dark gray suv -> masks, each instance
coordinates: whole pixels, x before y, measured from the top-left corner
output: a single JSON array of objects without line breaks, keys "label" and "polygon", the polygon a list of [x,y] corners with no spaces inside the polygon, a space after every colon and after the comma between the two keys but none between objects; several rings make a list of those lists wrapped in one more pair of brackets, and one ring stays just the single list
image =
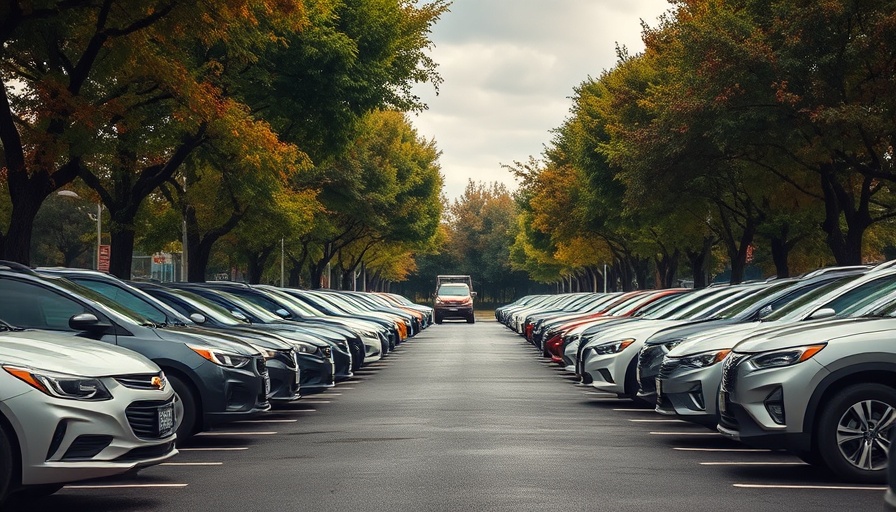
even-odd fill
[{"label": "dark gray suv", "polygon": [[270,382],[262,355],[251,346],[217,337],[160,327],[136,313],[115,304],[103,296],[63,278],[39,275],[17,263],[1,262],[0,267],[0,310],[8,323],[21,327],[63,332],[76,336],[118,345],[142,354],[157,364],[165,373],[184,409],[184,415],[177,431],[179,441],[205,428],[232,421],[246,419],[271,409],[267,398]]}]

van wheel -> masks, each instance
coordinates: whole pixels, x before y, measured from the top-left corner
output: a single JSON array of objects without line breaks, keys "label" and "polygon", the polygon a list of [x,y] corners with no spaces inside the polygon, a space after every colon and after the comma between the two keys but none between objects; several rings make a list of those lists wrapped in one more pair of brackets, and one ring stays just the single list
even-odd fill
[{"label": "van wheel", "polygon": [[167,376],[168,380],[172,387],[176,395],[175,399],[181,401],[184,412],[176,431],[177,435],[177,444],[180,445],[194,435],[198,429],[198,417],[197,402],[191,387],[179,378],[174,376]]},{"label": "van wheel", "polygon": [[440,315],[436,315],[434,320],[436,324],[442,324],[443,320],[441,316]]},{"label": "van wheel", "polygon": [[466,320],[468,324],[473,324],[475,323],[475,319],[474,315],[471,314]]},{"label": "van wheel", "polygon": [[0,505],[1,507],[7,495],[12,479],[13,459],[13,455],[10,441],[3,427],[0,425]]},{"label": "van wheel", "polygon": [[846,387],[832,397],[820,418],[818,430],[818,450],[827,466],[837,475],[854,482],[873,483],[885,483],[887,479],[886,473],[890,435],[896,421],[896,389],[880,384],[864,383]]}]

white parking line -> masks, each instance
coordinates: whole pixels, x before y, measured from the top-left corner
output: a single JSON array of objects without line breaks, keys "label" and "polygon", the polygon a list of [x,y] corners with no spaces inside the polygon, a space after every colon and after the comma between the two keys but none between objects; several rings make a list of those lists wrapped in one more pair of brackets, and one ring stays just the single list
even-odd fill
[{"label": "white parking line", "polygon": [[178,448],[178,450],[183,452],[186,451],[243,451],[248,450],[248,447],[210,447],[206,448]]},{"label": "white parking line", "polygon": [[279,432],[269,431],[247,432],[238,432],[222,431],[220,432],[202,432],[195,435],[198,436],[242,436],[265,435],[275,435]]},{"label": "white parking line", "polygon": [[787,462],[750,462],[733,461],[729,462],[701,462],[700,465],[711,466],[801,466],[808,465],[807,463],[799,461]]},{"label": "white parking line", "polygon": [[629,419],[628,421],[632,422],[641,423],[683,423],[683,420],[677,419]]},{"label": "white parking line", "polygon": [[254,424],[277,423],[294,423],[298,421],[293,419],[264,419],[260,420],[243,420],[234,422],[232,423],[245,424]]},{"label": "white parking line", "polygon": [[298,413],[313,412],[317,412],[317,410],[312,408],[307,408],[309,409],[297,409],[283,410],[279,410],[273,413],[274,414],[281,414]]},{"label": "white parking line", "polygon": [[119,484],[97,485],[67,485],[63,487],[66,489],[116,489],[139,488],[183,488],[189,484]]},{"label": "white parking line", "polygon": [[339,385],[339,389],[344,390],[351,390],[355,389],[354,387],[340,386]]},{"label": "white parking line", "polygon": [[637,412],[650,413],[654,413],[656,412],[652,409],[651,409],[629,408],[614,408],[613,411],[626,412]]},{"label": "white parking line", "polygon": [[301,404],[328,404],[332,402],[329,400],[306,399],[302,399],[296,403]]},{"label": "white parking line", "polygon": [[687,436],[717,436],[722,435],[717,432],[667,432],[653,431],[648,433],[651,435],[666,435]]},{"label": "white parking line", "polygon": [[696,448],[678,447],[674,447],[673,450],[684,451],[707,452],[772,452],[772,450],[766,449],[738,448]]},{"label": "white parking line", "polygon": [[166,463],[162,463],[159,465],[166,466],[219,466],[223,465],[223,462],[168,462]]},{"label": "white parking line", "polygon": [[735,487],[739,488],[762,489],[815,490],[856,490],[882,492],[887,490],[887,487],[853,486],[836,486],[814,485],[793,485],[749,484],[731,484]]}]

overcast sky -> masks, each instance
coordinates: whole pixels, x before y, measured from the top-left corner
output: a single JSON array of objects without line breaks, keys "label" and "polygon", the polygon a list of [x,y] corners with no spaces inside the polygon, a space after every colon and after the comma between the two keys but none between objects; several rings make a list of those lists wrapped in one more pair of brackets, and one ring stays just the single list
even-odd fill
[{"label": "overcast sky", "polygon": [[454,0],[450,10],[435,26],[431,37],[435,47],[432,53],[444,82],[437,97],[431,85],[415,89],[430,109],[411,119],[421,136],[435,139],[442,154],[440,161],[445,180],[445,194],[450,201],[461,196],[468,181],[503,182],[512,190],[516,188],[515,180],[501,165],[540,156],[553,128],[559,127],[568,115],[573,89],[589,76],[597,76],[616,65],[616,43],[626,46],[632,54],[642,51],[640,20],[655,27],[657,17],[671,7],[666,0]]}]

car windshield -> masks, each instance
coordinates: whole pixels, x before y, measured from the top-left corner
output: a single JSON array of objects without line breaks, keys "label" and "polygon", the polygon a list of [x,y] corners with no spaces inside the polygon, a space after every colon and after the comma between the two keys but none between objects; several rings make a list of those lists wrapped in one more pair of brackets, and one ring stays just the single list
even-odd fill
[{"label": "car windshield", "polygon": [[469,295],[469,288],[464,284],[446,284],[439,287],[438,295],[443,296],[457,297],[461,297]]}]

